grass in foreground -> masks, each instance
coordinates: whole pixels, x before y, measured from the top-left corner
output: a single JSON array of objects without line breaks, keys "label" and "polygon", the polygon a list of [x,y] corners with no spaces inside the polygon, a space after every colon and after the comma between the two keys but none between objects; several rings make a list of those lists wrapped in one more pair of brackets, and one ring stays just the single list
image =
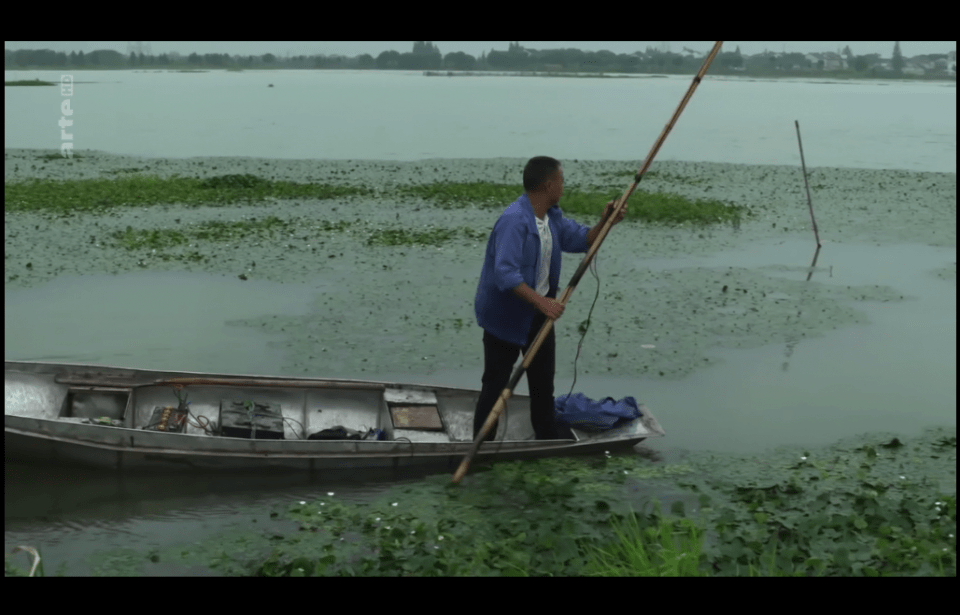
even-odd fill
[{"label": "grass in foreground", "polygon": [[[448,473],[395,489],[371,502],[344,502],[332,494],[312,502],[294,502],[270,514],[286,528],[213,536],[199,543],[141,553],[128,549],[102,553],[92,564],[99,575],[136,575],[147,562],[205,566],[221,574],[247,576],[577,576],[581,575],[782,576],[956,576],[956,429],[932,430],[909,442],[871,436],[802,454],[792,451],[758,457],[705,457],[682,466],[658,466],[638,457],[561,458],[531,462],[495,463],[489,470],[472,473],[459,488],[451,485]],[[683,489],[698,502],[697,523],[688,520],[683,503],[674,501],[667,516],[647,494],[659,486]],[[7,562],[7,574],[18,574],[19,568]]]},{"label": "grass in foreground", "polygon": [[661,516],[659,526],[649,526],[643,529],[636,515],[631,512],[622,520],[612,519],[611,524],[616,540],[605,547],[593,547],[588,549],[588,558],[584,573],[591,576],[654,576],[701,576],[699,571],[700,555],[703,544],[703,530],[688,519],[672,520]]}]

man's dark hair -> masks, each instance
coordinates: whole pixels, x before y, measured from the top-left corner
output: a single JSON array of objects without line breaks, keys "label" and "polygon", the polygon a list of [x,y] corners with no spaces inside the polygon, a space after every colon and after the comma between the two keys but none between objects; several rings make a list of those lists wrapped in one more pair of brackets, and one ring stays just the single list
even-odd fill
[{"label": "man's dark hair", "polygon": [[557,172],[561,165],[559,161],[551,157],[545,156],[538,156],[530,159],[526,165],[523,172],[523,182],[524,190],[528,193],[539,188]]}]

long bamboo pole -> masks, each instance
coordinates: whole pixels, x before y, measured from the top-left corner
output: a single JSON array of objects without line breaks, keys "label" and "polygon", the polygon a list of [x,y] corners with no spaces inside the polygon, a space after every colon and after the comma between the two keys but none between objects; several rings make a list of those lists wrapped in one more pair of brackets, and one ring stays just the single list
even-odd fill
[{"label": "long bamboo pole", "polygon": [[818,249],[822,246],[819,236],[818,229],[814,216],[812,205],[812,200],[808,183],[801,138],[798,120],[795,120],[795,124],[798,138],[798,142],[800,151],[802,167],[809,209]]},{"label": "long bamboo pole", "polygon": [[[674,114],[660,135],[635,176],[633,182],[620,198],[616,200],[610,214],[603,222],[598,234],[561,297],[559,303],[566,304],[612,226],[612,222],[619,214],[645,173],[712,62],[722,46],[722,41],[717,41],[703,63]],[[502,391],[473,444],[471,451],[465,456],[453,477],[453,482],[458,484],[468,470],[471,460],[505,408],[514,388],[524,372],[529,366],[538,350],[550,331],[554,321],[548,317],[524,357],[521,363],[514,371],[505,389]]]}]

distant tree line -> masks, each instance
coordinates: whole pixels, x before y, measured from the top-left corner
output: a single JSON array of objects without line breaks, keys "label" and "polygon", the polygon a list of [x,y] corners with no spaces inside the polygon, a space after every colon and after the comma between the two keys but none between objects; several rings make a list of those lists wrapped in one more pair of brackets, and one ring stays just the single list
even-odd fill
[{"label": "distant tree line", "polygon": [[[526,49],[516,41],[510,42],[506,51],[492,50],[477,57],[463,52],[451,52],[443,55],[437,45],[429,41],[415,41],[411,52],[385,51],[375,57],[369,54],[349,57],[339,55],[279,56],[270,53],[259,55],[197,54],[182,55],[176,53],[153,55],[138,53],[122,54],[112,50],[64,53],[47,50],[5,50],[5,68],[75,68],[235,69],[269,68],[288,69],[340,69],[488,71],[584,72],[693,74],[701,67],[704,58],[703,54],[685,48],[683,54],[651,47],[630,54],[607,51],[585,51],[574,48],[542,50]],[[879,54],[854,55],[848,45],[841,54],[764,53],[747,56],[741,54],[739,47],[732,51],[720,51],[711,67],[712,73],[747,74],[753,75],[830,70],[875,74],[882,61]],[[891,69],[899,73],[906,63],[896,43]],[[923,57],[933,61],[946,57],[946,53]]]},{"label": "distant tree line", "polygon": [[[444,55],[432,41],[416,41],[411,52],[384,51],[375,57],[365,53],[355,57],[335,56],[306,56],[280,57],[270,54],[244,56],[223,54],[170,54],[150,55],[131,53],[127,56],[112,50],[67,53],[48,50],[5,51],[5,67],[68,68],[74,67],[97,68],[264,68],[341,68],[419,70],[541,70],[626,72],[679,71],[699,68],[703,58],[648,49],[644,54],[615,54],[609,51],[590,52],[572,48],[541,51],[523,49],[518,42],[511,42],[507,51],[492,50],[478,57],[462,52],[451,52]],[[738,50],[719,54],[716,64],[728,68],[743,67],[744,61]]]},{"label": "distant tree line", "polygon": [[118,52],[111,50],[104,50],[96,51],[85,54],[81,51],[68,54],[47,49],[40,50],[5,50],[5,68],[33,67],[40,68],[57,68],[80,67],[107,68],[127,68],[125,57]]}]

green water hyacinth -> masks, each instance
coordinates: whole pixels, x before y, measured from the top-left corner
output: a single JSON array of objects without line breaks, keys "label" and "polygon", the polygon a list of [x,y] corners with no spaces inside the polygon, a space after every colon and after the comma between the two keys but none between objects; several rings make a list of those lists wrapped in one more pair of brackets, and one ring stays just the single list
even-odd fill
[{"label": "green water hyacinth", "polygon": [[42,81],[38,79],[32,80],[5,81],[5,86],[53,86],[58,84],[54,82]]},{"label": "green water hyacinth", "polygon": [[[637,220],[647,223],[674,225],[686,224],[707,225],[722,223],[739,224],[744,216],[752,215],[748,208],[710,199],[690,199],[681,195],[662,192],[649,193],[638,188],[628,201],[626,220]],[[458,183],[454,182],[438,182],[430,184],[397,187],[394,192],[399,196],[425,199],[447,209],[472,205],[503,209],[523,193],[522,185],[508,185],[485,182]],[[575,187],[567,187],[559,204],[565,214],[586,219],[599,216],[607,202],[622,195],[624,188],[589,189],[585,190]]]},{"label": "green water hyacinth", "polygon": [[300,234],[343,231],[351,226],[352,222],[306,221],[298,219],[283,220],[273,215],[261,219],[255,218],[227,222],[216,220],[202,222],[180,228],[154,229],[135,229],[129,225],[123,231],[115,231],[110,234],[114,246],[127,250],[151,249],[156,250],[188,245],[192,247],[203,242],[218,243],[258,240],[288,236],[294,233]]},{"label": "green water hyacinth", "polygon": [[69,214],[85,211],[99,211],[124,207],[179,204],[191,206],[265,202],[269,200],[292,199],[330,199],[367,194],[367,189],[356,187],[269,180],[247,174],[201,178],[170,177],[164,178],[148,175],[125,176],[112,179],[94,179],[59,181],[53,180],[35,180],[5,184],[5,204],[7,211],[46,211]]},{"label": "green water hyacinth", "polygon": [[[374,194],[370,188],[355,186],[271,180],[250,174],[231,174],[209,177],[158,177],[134,168],[112,179],[57,180],[32,180],[21,182],[5,182],[5,203],[7,211],[39,211],[70,215],[86,211],[104,211],[119,208],[158,205],[224,205],[242,203],[251,204],[302,199],[340,199]],[[677,225],[739,224],[743,217],[753,215],[748,208],[711,199],[693,199],[666,192],[646,192],[639,187],[628,202],[627,219],[656,224]],[[422,199],[446,209],[468,206],[504,208],[523,192],[522,186],[487,182],[436,182],[428,184],[398,186],[376,192],[377,198]],[[565,192],[560,205],[567,214],[587,218],[599,217],[606,202],[621,195],[623,187],[581,189],[571,185]],[[384,232],[373,239],[374,244],[388,245],[392,242],[412,241],[416,244],[431,245],[438,237],[395,238]]]},{"label": "green water hyacinth", "polygon": [[[785,450],[756,456],[692,454],[681,464],[660,464],[637,455],[607,455],[482,464],[458,487],[452,486],[447,473],[393,488],[371,501],[300,500],[269,514],[278,525],[257,531],[232,531],[197,542],[139,554],[127,548],[98,554],[91,561],[96,575],[143,575],[143,566],[161,561],[168,565],[200,566],[230,576],[855,576],[956,576],[955,430],[936,429],[914,438],[863,436],[815,450]],[[7,575],[28,573],[7,558]],[[672,502],[662,510],[658,502],[670,492]]]},{"label": "green water hyacinth", "polygon": [[481,241],[486,240],[487,234],[465,226],[458,228],[433,228],[422,231],[403,228],[385,229],[378,229],[371,232],[366,243],[370,246],[439,246],[457,237],[461,237],[474,241]]}]

